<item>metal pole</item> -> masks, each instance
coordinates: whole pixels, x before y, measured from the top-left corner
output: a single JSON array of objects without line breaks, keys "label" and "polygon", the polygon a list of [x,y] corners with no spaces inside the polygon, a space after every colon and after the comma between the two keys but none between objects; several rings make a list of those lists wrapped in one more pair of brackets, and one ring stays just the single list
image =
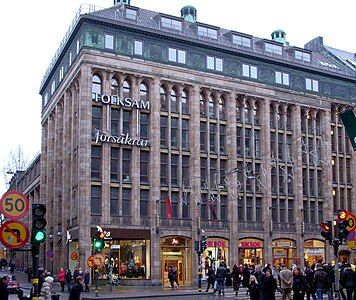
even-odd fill
[{"label": "metal pole", "polygon": [[99,297],[98,290],[98,281],[99,271],[97,266],[96,265],[94,270],[95,284],[95,296],[98,297]]},{"label": "metal pole", "polygon": [[38,272],[39,266],[39,245],[32,245],[32,250],[33,270],[33,276],[32,280],[33,288],[32,300],[38,300],[39,298],[39,285],[38,287],[39,279],[39,270]]},{"label": "metal pole", "polygon": [[339,290],[340,290],[339,285],[339,278],[338,261],[338,257],[339,241],[336,239],[334,239],[333,244],[334,249],[335,263],[334,269],[335,275],[335,297],[336,299],[340,299],[340,295]]},{"label": "metal pole", "polygon": [[197,252],[198,256],[198,267],[199,265],[198,270],[198,291],[201,292],[202,292],[202,274],[201,257],[201,252],[199,251]]},{"label": "metal pole", "polygon": [[111,247],[109,250],[109,270],[110,286],[110,294],[112,291],[112,285],[113,281],[112,283],[113,279],[112,272],[113,271],[111,259]]}]

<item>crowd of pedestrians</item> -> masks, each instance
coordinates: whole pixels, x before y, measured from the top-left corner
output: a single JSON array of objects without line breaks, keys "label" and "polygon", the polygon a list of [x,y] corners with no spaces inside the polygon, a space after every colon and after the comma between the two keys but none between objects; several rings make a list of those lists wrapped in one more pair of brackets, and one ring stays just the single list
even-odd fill
[{"label": "crowd of pedestrians", "polygon": [[[274,266],[267,264],[262,269],[262,266],[234,265],[231,272],[224,262],[220,263],[218,268],[215,270],[214,265],[210,265],[206,271],[207,283],[206,293],[212,289],[212,293],[221,295],[225,295],[225,287],[231,287],[237,297],[242,287],[251,300],[276,300],[276,293],[280,293],[282,300],[302,300],[306,298],[308,300],[323,300],[323,295],[327,295],[328,300],[333,300],[335,277],[334,269],[331,265],[319,263],[308,266],[303,270],[295,265],[290,270],[286,265]],[[352,269],[350,264],[342,264],[339,269],[340,283],[340,295],[343,300],[356,300],[356,273]]]}]

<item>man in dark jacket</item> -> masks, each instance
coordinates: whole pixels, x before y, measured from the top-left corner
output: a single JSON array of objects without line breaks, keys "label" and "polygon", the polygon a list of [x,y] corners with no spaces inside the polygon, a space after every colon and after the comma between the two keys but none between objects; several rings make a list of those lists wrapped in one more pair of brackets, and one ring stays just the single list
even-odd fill
[{"label": "man in dark jacket", "polygon": [[212,265],[208,268],[207,277],[208,275],[207,281],[207,285],[208,283],[206,290],[206,292],[208,292],[211,285],[212,286],[214,290],[215,274],[215,272],[212,266]]},{"label": "man in dark jacket", "polygon": [[318,262],[317,267],[314,276],[313,285],[316,291],[317,300],[323,300],[323,291],[327,289],[328,287],[329,286],[327,273],[323,270],[322,265],[319,263]]},{"label": "man in dark jacket", "polygon": [[[347,300],[350,300],[355,299],[353,298],[353,294],[356,293],[355,290],[356,284],[356,276],[355,272],[351,269],[351,265],[350,264],[346,264],[344,269],[342,275],[340,282],[341,286],[345,288],[346,290],[347,296]],[[356,294],[354,296],[355,297],[356,295]]]},{"label": "man in dark jacket", "polygon": [[5,276],[2,277],[0,281],[0,299],[3,300],[8,300],[9,292],[7,288],[9,281],[9,277],[5,275]]},{"label": "man in dark jacket", "polygon": [[[216,275],[217,286],[218,294],[221,295],[221,292],[224,296],[225,294],[224,288],[225,282],[225,280],[227,273],[226,269],[223,263],[220,263],[220,265],[217,270]],[[216,292],[214,289],[214,293]]]},{"label": "man in dark jacket", "polygon": [[69,299],[67,300],[80,300],[80,295],[83,291],[83,278],[80,276],[79,275],[76,279],[76,282],[72,287],[70,291]]}]

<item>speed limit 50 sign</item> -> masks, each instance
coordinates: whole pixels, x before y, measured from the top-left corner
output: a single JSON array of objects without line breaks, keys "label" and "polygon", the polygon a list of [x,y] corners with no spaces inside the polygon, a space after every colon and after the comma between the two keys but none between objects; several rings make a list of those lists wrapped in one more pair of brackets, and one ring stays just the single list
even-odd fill
[{"label": "speed limit 50 sign", "polygon": [[3,195],[0,201],[0,210],[4,215],[6,217],[12,219],[18,219],[22,218],[28,213],[29,209],[29,201],[27,197],[23,194],[17,191],[9,191]]}]

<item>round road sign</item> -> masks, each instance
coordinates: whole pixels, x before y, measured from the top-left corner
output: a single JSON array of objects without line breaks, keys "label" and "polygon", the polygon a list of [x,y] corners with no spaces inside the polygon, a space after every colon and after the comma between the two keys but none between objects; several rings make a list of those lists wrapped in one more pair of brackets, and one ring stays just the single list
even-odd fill
[{"label": "round road sign", "polygon": [[78,253],[76,252],[72,252],[70,255],[71,260],[72,260],[76,261],[78,258]]},{"label": "round road sign", "polygon": [[87,260],[87,264],[89,268],[93,268],[95,265],[94,261],[94,257],[92,254]]},{"label": "round road sign", "polygon": [[0,240],[2,244],[6,247],[11,249],[23,247],[27,242],[29,238],[29,230],[27,226],[23,223],[19,221],[10,220],[6,222],[0,227]]},{"label": "round road sign", "polygon": [[105,259],[103,255],[99,253],[97,254],[95,254],[94,259],[94,265],[100,268],[101,267],[104,265]]},{"label": "round road sign", "polygon": [[17,191],[9,191],[3,195],[0,201],[0,209],[3,214],[8,218],[13,219],[19,219],[23,217],[28,213],[29,209],[29,201],[27,197],[23,194]]}]

